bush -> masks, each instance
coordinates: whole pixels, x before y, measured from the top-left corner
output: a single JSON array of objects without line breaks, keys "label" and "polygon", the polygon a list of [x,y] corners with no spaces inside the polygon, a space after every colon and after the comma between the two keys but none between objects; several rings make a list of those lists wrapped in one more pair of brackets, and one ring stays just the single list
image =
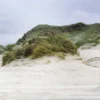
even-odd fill
[{"label": "bush", "polygon": [[0,54],[2,54],[4,52],[5,48],[4,46],[0,45]]},{"label": "bush", "polygon": [[31,55],[33,51],[33,47],[31,45],[27,45],[29,46],[25,47],[24,51],[24,55],[22,56],[27,57]]},{"label": "bush", "polygon": [[73,43],[72,43],[64,37],[60,36],[52,36],[54,37],[50,37],[46,39],[42,40],[40,40],[37,44],[37,45],[33,51],[32,58],[36,58],[46,55],[55,55],[55,53],[61,53],[59,52],[67,53],[76,54],[77,53],[77,49],[74,45]]},{"label": "bush", "polygon": [[12,51],[12,50],[15,45],[16,44],[10,44],[6,46],[5,50],[8,51]]},{"label": "bush", "polygon": [[19,59],[23,56],[24,52],[22,48],[15,50],[13,55],[15,56],[15,59]]},{"label": "bush", "polygon": [[42,45],[40,45],[36,47],[33,51],[32,59],[33,58],[37,58],[41,57],[45,55],[51,55],[52,53],[53,52],[46,47]]},{"label": "bush", "polygon": [[14,58],[13,53],[9,52],[7,53],[3,56],[2,62],[4,62],[2,64],[3,66],[8,63],[9,63],[14,60]]},{"label": "bush", "polygon": [[3,58],[3,65],[5,65],[5,64],[10,62],[15,59],[20,59],[22,57],[26,57],[31,56],[33,59],[41,57],[47,55],[49,56],[56,55],[61,58],[64,59],[64,55],[65,57],[64,53],[76,54],[77,53],[77,49],[71,41],[70,43],[70,39],[69,41],[65,36],[64,36],[57,35],[53,36],[45,38],[39,38],[38,36],[38,40],[37,38],[32,44],[32,42],[31,40],[31,44],[28,44],[21,47],[21,48],[14,51],[13,50],[9,53],[6,54]]}]

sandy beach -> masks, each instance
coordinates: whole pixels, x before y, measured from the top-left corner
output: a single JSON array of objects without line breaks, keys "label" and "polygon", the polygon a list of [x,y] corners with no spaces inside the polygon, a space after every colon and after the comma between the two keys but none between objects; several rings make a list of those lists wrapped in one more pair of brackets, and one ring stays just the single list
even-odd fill
[{"label": "sandy beach", "polygon": [[89,59],[97,57],[100,57],[100,46],[97,46],[90,49],[79,50],[80,56],[66,56],[66,58],[65,60],[61,60],[55,57],[46,57],[34,60],[24,59],[13,61],[12,63],[0,68],[0,100],[100,100],[100,66],[99,68],[100,61],[99,59],[92,62],[89,65],[97,63],[97,67],[94,67],[86,65],[85,64],[84,62]]}]

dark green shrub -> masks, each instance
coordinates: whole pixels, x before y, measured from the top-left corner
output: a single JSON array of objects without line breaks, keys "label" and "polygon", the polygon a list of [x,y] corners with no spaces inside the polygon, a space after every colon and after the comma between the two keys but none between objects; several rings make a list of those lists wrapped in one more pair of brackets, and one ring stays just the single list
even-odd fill
[{"label": "dark green shrub", "polygon": [[13,53],[9,52],[7,53],[3,56],[2,61],[3,63],[2,64],[3,66],[8,63],[9,63],[14,60],[14,56]]},{"label": "dark green shrub", "polygon": [[59,55],[57,56],[63,59],[64,59],[64,53],[76,54],[77,53],[77,49],[73,43],[64,36],[56,35],[55,36],[51,36],[46,38],[43,38],[37,37],[37,39],[32,41],[34,41],[33,44],[31,40],[31,43],[26,45],[26,44],[21,47],[23,48],[17,49],[14,51],[13,50],[9,53],[4,56],[3,59],[3,65],[5,65],[5,64],[10,62],[15,59],[20,59],[22,57],[26,57],[31,56],[33,58],[38,58],[46,55],[50,56],[55,55]]},{"label": "dark green shrub", "polygon": [[59,54],[60,52],[67,53],[76,54],[77,53],[77,49],[74,45],[73,43],[72,43],[64,37],[60,36],[52,36],[54,37],[50,37],[46,39],[38,41],[37,44],[37,45],[34,49],[33,51],[32,58],[36,58],[46,55],[56,55],[54,54],[58,52]]},{"label": "dark green shrub", "polygon": [[11,51],[15,45],[16,44],[10,44],[6,46],[5,50],[7,51]]},{"label": "dark green shrub", "polygon": [[41,57],[45,55],[51,55],[52,53],[53,52],[46,47],[42,45],[40,45],[36,47],[33,51],[32,59],[33,58],[37,58]]},{"label": "dark green shrub", "polygon": [[32,55],[33,50],[33,46],[31,45],[27,45],[29,46],[25,47],[24,52],[24,57],[28,57],[28,56]]},{"label": "dark green shrub", "polygon": [[21,48],[14,51],[15,60],[16,59],[20,59],[22,56],[23,58],[24,50]]},{"label": "dark green shrub", "polygon": [[5,47],[1,45],[0,46],[0,54],[1,54],[5,51]]}]

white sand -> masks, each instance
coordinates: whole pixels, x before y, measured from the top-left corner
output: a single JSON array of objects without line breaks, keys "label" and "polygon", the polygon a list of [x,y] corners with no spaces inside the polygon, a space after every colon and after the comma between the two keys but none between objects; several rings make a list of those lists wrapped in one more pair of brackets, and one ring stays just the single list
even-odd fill
[{"label": "white sand", "polygon": [[[58,58],[54,57],[44,57],[43,59],[33,60],[26,59],[12,62],[12,63],[0,68],[0,100],[100,100],[100,69],[99,67],[97,68],[85,65],[82,62],[78,56],[69,56],[65,58],[67,59],[65,60],[59,60]],[[99,49],[95,48],[96,49],[92,48],[93,49],[86,50],[82,50],[81,49],[80,54],[83,59],[87,59],[92,57],[96,57],[100,55]]]},{"label": "white sand", "polygon": [[100,67],[100,45],[96,45],[98,46],[93,47],[90,49],[79,50],[80,54],[80,55],[85,62],[86,60],[87,65],[93,66],[96,67]]}]

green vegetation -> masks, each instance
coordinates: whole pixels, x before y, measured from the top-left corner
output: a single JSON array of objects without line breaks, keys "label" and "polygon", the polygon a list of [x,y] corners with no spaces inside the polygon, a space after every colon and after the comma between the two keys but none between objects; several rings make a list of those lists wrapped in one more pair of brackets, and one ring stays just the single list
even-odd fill
[{"label": "green vegetation", "polygon": [[5,49],[7,51],[12,51],[12,50],[15,45],[16,44],[10,44],[6,46]]},{"label": "green vegetation", "polygon": [[8,63],[9,63],[14,60],[14,57],[13,52],[7,52],[3,57],[2,62],[4,63],[1,65],[4,65]]},{"label": "green vegetation", "polygon": [[66,26],[55,26],[45,25],[47,24],[43,25],[39,25],[35,27],[29,31],[25,34],[24,35],[21,39],[18,40],[16,44],[18,44],[26,42],[26,41],[38,36],[44,36],[48,37],[46,36],[58,35],[58,34],[62,35],[64,33],[72,32],[77,31],[84,30],[84,27],[88,26],[83,23],[77,23],[75,24],[74,24]]},{"label": "green vegetation", "polygon": [[3,65],[4,65],[11,62],[12,60],[21,58],[22,57],[31,57],[33,59],[41,57],[45,55],[52,56],[50,55],[54,55],[60,57],[62,59],[64,59],[64,55],[65,57],[64,53],[76,54],[77,53],[77,49],[71,41],[64,37],[59,35],[54,35],[56,36],[52,36],[47,38],[42,39],[44,38],[41,38],[37,37],[39,38],[34,40],[37,40],[32,43],[28,42],[31,44],[28,44],[19,49],[13,50],[12,51],[5,54],[3,58]]},{"label": "green vegetation", "polygon": [[34,38],[34,37],[38,37],[38,36],[42,38],[57,35],[64,35],[68,38],[74,43],[75,43],[76,46],[79,47],[82,45],[90,43],[94,43],[95,45],[100,43],[100,24],[97,23],[95,24],[86,25],[86,24],[79,22],[81,23],[71,24],[73,25],[61,26],[57,26],[43,25],[39,25],[29,31],[25,34],[24,35],[22,38],[23,39],[19,39],[16,44],[25,44],[25,42]]},{"label": "green vegetation", "polygon": [[5,48],[4,46],[0,45],[0,54],[2,54],[4,52]]},{"label": "green vegetation", "polygon": [[100,24],[93,24],[89,25],[86,25],[82,30],[78,31],[68,32],[70,33],[66,34],[69,38],[69,39],[75,43],[77,47],[79,47],[85,44],[92,44],[90,43],[97,45],[95,44],[99,44],[100,42]]},{"label": "green vegetation", "polygon": [[[18,58],[25,57],[23,58],[29,57],[33,59],[41,57],[47,55],[49,56],[54,55],[60,57],[62,59],[66,58],[65,57],[65,53],[77,54],[77,48],[85,44],[92,44],[96,45],[100,43],[100,24],[96,23],[96,24],[87,25],[83,23],[80,22],[75,24],[64,26],[57,26],[43,25],[39,25],[35,27],[26,33],[25,32],[24,36],[17,41],[16,44],[7,45],[5,48],[6,51],[9,51],[4,55],[3,60],[3,65],[4,65],[10,62],[15,59],[20,59]],[[16,48],[19,46],[21,48]]]},{"label": "green vegetation", "polygon": [[68,53],[75,54],[77,51],[76,47],[73,45],[75,44],[73,44],[68,40],[64,37],[60,36],[56,35],[58,36],[54,36],[44,39],[40,39],[38,43],[37,41],[37,45],[34,49],[33,52],[33,56],[31,57],[35,58],[42,57],[40,56],[47,55],[56,55],[54,54],[58,52],[59,54],[59,52]]}]

